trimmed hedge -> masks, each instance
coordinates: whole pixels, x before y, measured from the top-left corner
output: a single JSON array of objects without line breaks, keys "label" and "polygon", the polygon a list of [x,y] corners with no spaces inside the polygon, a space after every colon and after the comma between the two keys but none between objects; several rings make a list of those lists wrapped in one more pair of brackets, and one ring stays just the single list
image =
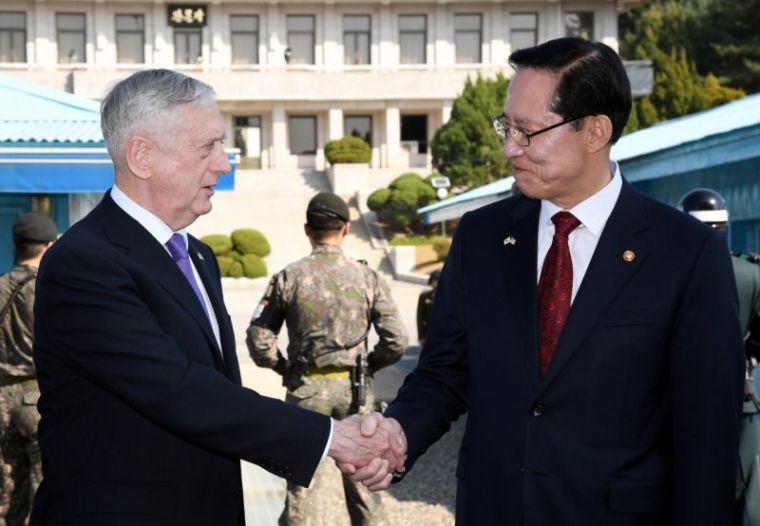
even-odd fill
[{"label": "trimmed hedge", "polygon": [[370,163],[372,152],[370,145],[361,138],[353,136],[347,136],[340,139],[334,140],[327,142],[324,149],[326,158],[330,164],[347,163]]},{"label": "trimmed hedge", "polygon": [[211,248],[217,257],[228,255],[233,248],[233,243],[230,236],[221,234],[213,234],[202,237],[200,240]]},{"label": "trimmed hedge", "polygon": [[242,265],[245,277],[250,278],[255,278],[267,276],[267,269],[264,260],[260,257],[254,254],[247,254],[242,256],[240,262]]},{"label": "trimmed hedge", "polygon": [[433,248],[437,255],[438,261],[443,262],[446,258],[449,252],[452,240],[446,237],[440,237],[433,242]]},{"label": "trimmed hedge", "polygon": [[260,257],[264,257],[270,254],[271,247],[266,237],[260,231],[253,229],[239,229],[232,232],[231,239],[236,251],[244,255],[250,254],[254,254]]},{"label": "trimmed hedge", "polygon": [[260,231],[253,229],[237,229],[231,235],[213,234],[202,237],[201,241],[210,246],[216,255],[222,277],[242,277],[255,278],[267,276],[267,267],[262,257],[268,255],[271,251],[271,247],[267,239]]},{"label": "trimmed hedge", "polygon": [[417,212],[418,209],[425,206],[436,199],[436,193],[430,183],[414,172],[406,172],[393,180],[387,188],[382,188],[375,191],[368,197],[367,204],[370,209],[378,213],[379,218],[383,221],[389,222],[394,230],[412,233],[424,231],[421,218]]}]

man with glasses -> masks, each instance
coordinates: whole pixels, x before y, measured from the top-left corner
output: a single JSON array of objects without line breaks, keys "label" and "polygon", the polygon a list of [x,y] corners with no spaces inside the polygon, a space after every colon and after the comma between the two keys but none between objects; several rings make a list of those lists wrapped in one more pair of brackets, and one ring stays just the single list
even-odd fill
[{"label": "man with glasses", "polygon": [[[611,145],[621,136],[631,108],[630,84],[619,56],[605,44],[564,37],[513,53],[509,59],[516,72],[510,83],[504,114],[493,121],[497,132],[504,138],[503,152],[511,160],[520,194],[463,215],[440,279],[432,321],[418,367],[408,377],[384,417],[374,414],[363,422],[364,434],[382,427],[408,440],[407,474],[426,449],[448,430],[451,422],[467,411],[467,428],[458,458],[457,524],[515,526],[725,525],[731,523],[743,378],[743,356],[731,264],[721,236],[697,220],[639,193],[624,179],[610,156]],[[367,467],[353,474],[377,490],[381,476]]]}]

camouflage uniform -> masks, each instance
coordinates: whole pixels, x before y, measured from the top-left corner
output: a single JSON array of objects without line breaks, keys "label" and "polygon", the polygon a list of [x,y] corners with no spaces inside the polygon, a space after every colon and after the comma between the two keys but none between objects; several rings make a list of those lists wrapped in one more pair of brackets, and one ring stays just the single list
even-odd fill
[{"label": "camouflage uniform", "polygon": [[0,308],[6,305],[13,290],[21,282],[30,277],[24,284],[0,323],[0,449],[3,458],[2,489],[0,496],[0,517],[4,517],[5,523],[0,518],[0,523],[9,526],[22,525],[30,512],[33,495],[42,478],[40,454],[37,439],[37,428],[40,417],[36,407],[39,394],[32,357],[33,329],[33,309],[36,269],[25,265],[17,265],[10,273],[0,277]]},{"label": "camouflage uniform", "polygon": [[[364,344],[363,339],[371,322],[380,340],[367,357],[370,373],[391,364],[401,357],[407,345],[407,336],[388,286],[377,273],[365,265],[345,257],[340,247],[333,245],[317,245],[310,255],[290,265],[273,277],[268,288],[255,312],[247,333],[248,347],[255,364],[271,368],[284,375],[289,365],[304,349],[312,349],[311,372],[306,374],[303,385],[287,393],[286,401],[340,419],[351,413],[351,379],[341,373],[355,364]],[[336,469],[332,464],[324,463],[318,468],[309,490],[289,483],[285,509],[280,519],[280,525],[318,524],[319,505],[324,506],[325,494],[320,488],[326,479],[325,470]],[[373,517],[373,511],[379,506],[380,497],[343,475],[343,485],[348,510],[352,525],[377,524],[381,519],[380,515]],[[277,334],[286,319],[289,339],[286,359],[277,346]],[[363,414],[372,410],[374,401],[371,386],[368,382],[366,404],[357,410]]]}]

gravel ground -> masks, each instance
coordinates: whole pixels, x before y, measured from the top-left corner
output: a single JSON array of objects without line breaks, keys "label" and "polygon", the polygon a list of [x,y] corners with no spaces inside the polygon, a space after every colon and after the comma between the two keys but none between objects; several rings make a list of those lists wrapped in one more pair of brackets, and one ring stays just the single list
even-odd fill
[{"label": "gravel ground", "polygon": [[[458,450],[464,431],[464,418],[460,418],[440,441],[431,447],[425,455],[417,461],[413,470],[399,483],[395,484],[387,491],[382,494],[382,511],[383,519],[380,523],[386,526],[450,526],[454,524],[454,512],[456,488],[455,473]],[[324,498],[322,509],[311,515],[313,526],[351,526],[345,507],[339,472],[336,467],[329,483],[335,490]]]}]

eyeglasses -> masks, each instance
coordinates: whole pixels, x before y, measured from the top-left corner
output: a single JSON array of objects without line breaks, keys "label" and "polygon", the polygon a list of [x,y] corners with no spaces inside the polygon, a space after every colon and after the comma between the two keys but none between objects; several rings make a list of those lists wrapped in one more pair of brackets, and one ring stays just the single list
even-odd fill
[{"label": "eyeglasses", "polygon": [[565,120],[542,129],[533,132],[529,132],[519,127],[509,125],[504,114],[502,115],[492,118],[491,122],[497,134],[506,142],[507,137],[511,137],[517,145],[525,147],[530,146],[530,139],[535,136],[543,133],[558,127],[578,120],[585,117],[577,117]]}]

